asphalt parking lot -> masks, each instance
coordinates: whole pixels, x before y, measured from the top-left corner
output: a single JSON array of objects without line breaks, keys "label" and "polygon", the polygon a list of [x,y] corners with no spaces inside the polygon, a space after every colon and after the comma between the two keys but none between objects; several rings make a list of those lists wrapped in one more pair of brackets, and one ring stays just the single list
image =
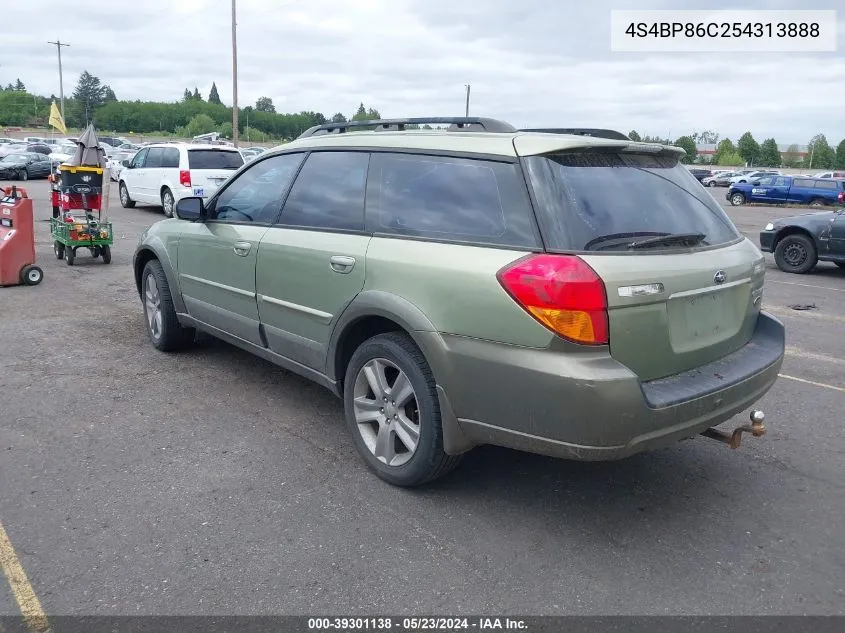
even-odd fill
[{"label": "asphalt parking lot", "polygon": [[[364,469],[343,426],[340,402],[323,389],[227,345],[210,340],[185,353],[165,356],[148,344],[131,270],[131,255],[141,230],[163,217],[159,208],[122,209],[113,190],[110,211],[117,237],[110,266],[81,252],[74,268],[54,259],[47,220],[50,214],[46,181],[26,183],[36,203],[38,257],[46,276],[40,286],[0,288],[0,522],[39,602],[48,614],[509,614],[842,614],[845,570],[845,272],[826,263],[804,277],[779,272],[770,257],[763,305],[787,324],[788,348],[781,379],[761,403],[770,433],[733,451],[704,437],[614,463],[573,463],[487,447],[474,450],[451,476],[428,488],[412,491],[391,488]],[[768,220],[793,211],[753,207],[727,208],[739,227],[751,238]],[[0,614],[18,615],[21,588],[0,578]],[[725,206],[724,189],[713,194]]]}]

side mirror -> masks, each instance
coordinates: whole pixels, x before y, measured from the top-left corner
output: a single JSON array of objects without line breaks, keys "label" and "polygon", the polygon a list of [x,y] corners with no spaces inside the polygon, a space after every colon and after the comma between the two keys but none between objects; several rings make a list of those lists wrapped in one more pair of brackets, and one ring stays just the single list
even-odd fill
[{"label": "side mirror", "polygon": [[179,219],[192,221],[204,219],[205,213],[204,200],[199,197],[187,197],[180,200],[175,207],[176,215]]},{"label": "side mirror", "polygon": [[755,186],[761,185],[759,180],[755,180],[750,183]]},{"label": "side mirror", "polygon": [[123,167],[129,168],[130,166],[130,162],[128,159],[126,159],[120,162]]}]

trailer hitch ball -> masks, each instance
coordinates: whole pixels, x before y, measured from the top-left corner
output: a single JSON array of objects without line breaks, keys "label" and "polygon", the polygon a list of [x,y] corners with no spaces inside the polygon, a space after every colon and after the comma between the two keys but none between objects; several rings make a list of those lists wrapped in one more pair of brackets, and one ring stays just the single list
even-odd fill
[{"label": "trailer hitch ball", "polygon": [[767,430],[764,424],[765,419],[765,415],[763,411],[754,409],[750,413],[750,425],[743,425],[734,429],[732,433],[727,433],[714,427],[706,429],[701,435],[727,444],[730,448],[735,449],[741,445],[742,433],[746,432],[755,437],[759,437],[764,436]]}]

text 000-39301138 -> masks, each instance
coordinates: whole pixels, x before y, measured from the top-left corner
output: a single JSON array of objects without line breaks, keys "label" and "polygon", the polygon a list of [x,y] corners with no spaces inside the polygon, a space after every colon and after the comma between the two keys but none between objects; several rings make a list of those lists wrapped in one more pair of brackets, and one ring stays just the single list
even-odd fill
[{"label": "text 000-39301138", "polygon": [[837,33],[836,10],[764,10],[760,11],[740,10],[646,10],[642,11],[612,10],[611,15],[611,51],[619,52],[835,52]]}]

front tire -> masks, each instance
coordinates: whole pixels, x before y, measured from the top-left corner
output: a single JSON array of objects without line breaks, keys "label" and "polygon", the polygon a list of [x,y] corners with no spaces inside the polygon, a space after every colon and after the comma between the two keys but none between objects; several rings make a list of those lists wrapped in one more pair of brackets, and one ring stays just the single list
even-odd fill
[{"label": "front tire", "polygon": [[75,262],[76,253],[74,247],[66,246],[64,254],[66,262],[68,266],[73,266]]},{"label": "front tire", "polygon": [[111,250],[109,245],[104,245],[99,248],[99,254],[102,258],[104,264],[110,264],[112,260]]},{"label": "front tire", "polygon": [[194,329],[184,327],[179,323],[173,303],[172,296],[166,276],[160,262],[154,259],[147,263],[142,273],[142,299],[147,330],[154,347],[160,351],[167,352],[183,349],[193,342],[195,334]]},{"label": "front tire", "polygon": [[162,207],[165,217],[172,218],[174,213],[174,208],[175,204],[172,192],[166,187],[161,193],[161,197]]},{"label": "front tire", "polygon": [[22,181],[28,181],[29,177],[29,173],[27,169],[24,169],[18,173],[18,179]]},{"label": "front tire", "polygon": [[382,479],[396,486],[409,487],[418,486],[443,476],[455,467],[462,457],[444,453],[441,415],[434,377],[422,352],[405,333],[391,332],[373,337],[361,344],[352,356],[346,371],[343,394],[345,418],[358,451],[369,468]]},{"label": "front tire", "polygon": [[717,185],[715,181],[710,181],[708,184],[709,187],[716,187]]},{"label": "front tire", "polygon": [[744,194],[740,193],[735,193],[731,195],[730,201],[732,206],[742,206],[745,202],[745,198]]},{"label": "front tire", "polygon": [[54,252],[57,259],[60,260],[64,259],[65,253],[65,245],[58,241],[54,241]]},{"label": "front tire", "polygon": [[779,269],[787,273],[802,274],[807,273],[815,267],[818,261],[816,248],[811,239],[801,234],[791,234],[781,239],[776,246],[774,254],[775,262]]},{"label": "front tire", "polygon": [[43,279],[43,272],[41,268],[35,265],[28,265],[21,269],[20,278],[23,284],[31,286],[38,285]]},{"label": "front tire", "polygon": [[124,182],[120,182],[119,189],[119,194],[121,205],[125,208],[134,208],[136,203],[129,197],[129,193],[127,188]]}]

